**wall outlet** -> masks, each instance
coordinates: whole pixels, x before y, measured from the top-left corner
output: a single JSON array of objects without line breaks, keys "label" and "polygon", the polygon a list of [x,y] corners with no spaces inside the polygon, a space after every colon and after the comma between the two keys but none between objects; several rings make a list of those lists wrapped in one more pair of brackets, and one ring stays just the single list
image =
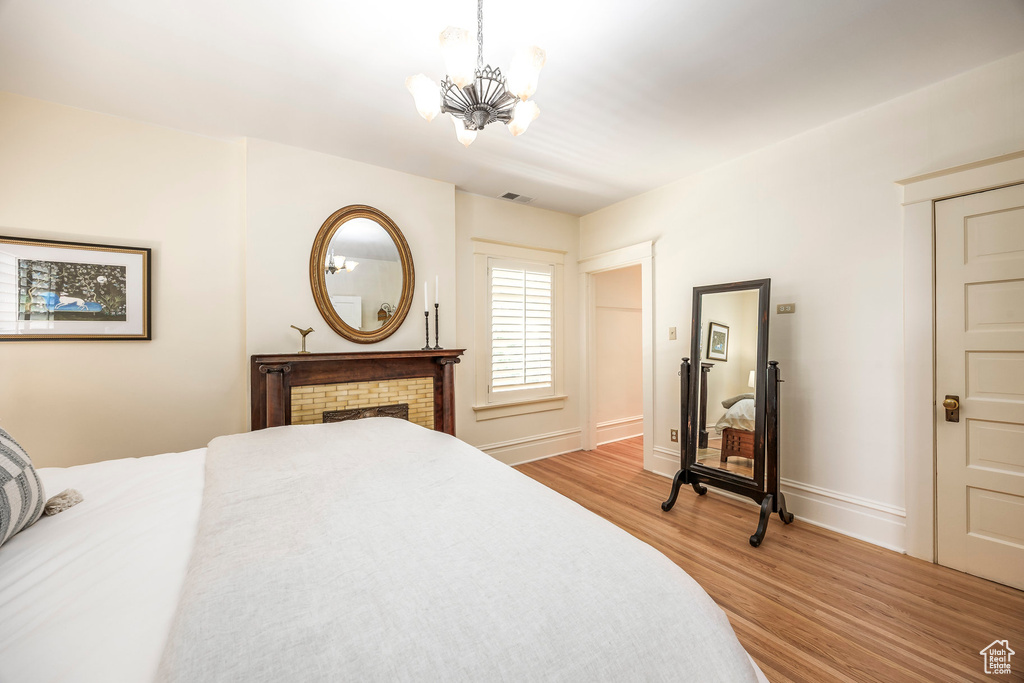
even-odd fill
[{"label": "wall outlet", "polygon": [[677,338],[677,328],[675,327],[670,327],[669,330],[669,340],[676,340]]},{"label": "wall outlet", "polygon": [[678,430],[676,429],[671,429],[670,432],[670,438],[671,442],[678,442]]},{"label": "wall outlet", "polygon": [[777,304],[777,314],[790,314],[795,312],[795,303],[789,303],[785,304]]}]

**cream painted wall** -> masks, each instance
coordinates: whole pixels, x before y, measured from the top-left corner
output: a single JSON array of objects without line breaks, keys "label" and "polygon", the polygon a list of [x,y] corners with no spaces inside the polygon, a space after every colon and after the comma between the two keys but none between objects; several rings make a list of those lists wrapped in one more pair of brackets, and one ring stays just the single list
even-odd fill
[{"label": "cream painted wall", "polygon": [[[637,417],[643,415],[642,372],[641,269],[639,265],[598,273],[593,276],[595,311],[594,332],[596,345],[597,383],[596,419],[599,424],[611,421]],[[635,433],[642,433],[642,425],[637,425]]]},{"label": "cream painted wall", "polygon": [[[457,433],[460,438],[483,449],[504,462],[513,463],[577,449],[580,444],[579,386],[579,366],[577,350],[580,346],[577,272],[579,219],[574,216],[461,192],[455,192],[455,221],[457,236],[458,307],[458,346],[469,349],[456,371]],[[562,288],[563,318],[562,365],[564,393],[569,397],[561,409],[489,420],[478,422],[472,408],[476,386],[474,340],[477,317],[474,308],[474,237],[503,241],[526,246],[566,251]]]},{"label": "cream painted wall", "polygon": [[129,245],[153,248],[153,341],[122,342],[0,342],[0,424],[25,446],[37,466],[60,466],[201,447],[215,436],[246,429],[246,365],[244,359],[243,236],[244,148],[240,145],[7,94],[0,93],[0,235]]},{"label": "cream painted wall", "polygon": [[[692,286],[771,276],[773,303],[796,302],[795,315],[771,315],[771,357],[782,364],[781,470],[791,507],[804,516],[890,547],[903,548],[904,472],[903,468],[902,247],[900,194],[894,180],[1024,149],[1024,52],[808,132],[741,158],[581,218],[581,253],[585,257],[643,240],[655,240],[655,284],[656,442],[663,474],[671,474],[676,465],[667,432],[678,424],[677,366],[681,356],[687,356]],[[679,326],[679,341],[665,341],[668,326]]]},{"label": "cream painted wall", "polygon": [[[578,364],[571,362],[580,342],[577,333],[576,265],[579,221],[576,217],[458,192],[452,185],[305,150],[252,139],[247,144],[246,173],[247,267],[246,290],[246,354],[297,351],[300,337],[289,325],[312,326],[316,331],[308,337],[307,349],[314,352],[420,348],[423,344],[422,290],[424,279],[429,283],[432,304],[435,274],[439,276],[441,291],[441,346],[468,349],[456,369],[457,435],[474,445],[483,446],[497,458],[512,462],[579,448]],[[472,237],[483,237],[568,251],[563,294],[565,351],[564,380],[569,399],[561,410],[477,422],[473,409],[475,380]],[[371,346],[350,343],[334,333],[321,318],[309,290],[308,261],[313,239],[325,219],[338,208],[350,204],[369,204],[387,213],[404,232],[413,254],[417,279],[413,305],[402,327],[389,339]]]},{"label": "cream painted wall", "polygon": [[[312,352],[417,349],[423,347],[423,282],[428,281],[432,306],[435,274],[440,277],[441,346],[456,347],[455,204],[453,185],[311,151],[258,140],[248,141],[246,163],[246,339],[247,355],[298,351],[301,337],[290,325],[315,328],[307,338],[307,349]],[[410,312],[397,332],[379,344],[365,345],[347,341],[333,331],[321,317],[311,294],[308,266],[313,240],[324,221],[336,210],[350,204],[366,204],[382,210],[399,226],[409,243],[415,266],[416,288]],[[465,361],[457,370],[464,372]]]},{"label": "cream painted wall", "polygon": [[[204,446],[211,437],[247,429],[247,355],[297,350],[300,339],[290,324],[316,328],[307,343],[311,351],[419,348],[422,344],[422,283],[440,276],[443,347],[472,346],[472,305],[456,299],[456,277],[465,278],[460,295],[472,293],[472,264],[466,272],[456,271],[457,206],[462,249],[473,234],[569,251],[563,286],[564,348],[570,360],[578,346],[576,284],[578,218],[459,193],[458,201],[453,185],[261,140],[230,143],[9,95],[0,95],[0,234],[151,246],[154,250],[154,342],[0,344],[4,389],[0,394],[0,423],[19,438],[41,466],[60,466]],[[413,252],[418,280],[413,306],[399,332],[372,348],[345,341],[328,328],[313,303],[308,280],[308,254],[321,223],[339,207],[358,202],[381,208],[401,227]],[[495,457],[517,459],[525,452],[545,455],[579,445],[578,367],[565,361],[564,386],[570,397],[561,411],[475,423],[473,411],[473,359],[471,347],[457,371],[459,435],[482,446],[499,444]],[[456,340],[458,304],[467,314]]]}]

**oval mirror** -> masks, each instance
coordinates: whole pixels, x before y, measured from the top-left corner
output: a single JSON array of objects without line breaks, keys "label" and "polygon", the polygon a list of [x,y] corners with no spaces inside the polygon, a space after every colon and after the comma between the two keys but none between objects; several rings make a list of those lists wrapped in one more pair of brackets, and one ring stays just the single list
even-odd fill
[{"label": "oval mirror", "polygon": [[372,207],[361,205],[351,205],[338,210],[325,221],[315,238],[310,259],[310,278],[313,297],[323,318],[337,333],[351,341],[359,343],[372,343],[388,338],[402,323],[410,307],[414,284],[414,270],[411,252],[402,232],[386,214]]}]

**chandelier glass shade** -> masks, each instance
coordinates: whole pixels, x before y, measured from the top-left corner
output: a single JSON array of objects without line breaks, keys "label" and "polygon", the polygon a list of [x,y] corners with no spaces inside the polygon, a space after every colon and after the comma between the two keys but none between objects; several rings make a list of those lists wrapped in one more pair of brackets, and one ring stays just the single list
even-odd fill
[{"label": "chandelier glass shade", "polygon": [[358,264],[358,262],[347,259],[343,256],[336,256],[334,250],[330,248],[325,265],[325,274],[332,275],[342,271],[351,272]]},{"label": "chandelier glass shade", "polygon": [[507,78],[498,68],[483,64],[482,0],[478,0],[478,29],[476,46],[472,43],[470,31],[449,26],[440,34],[440,44],[447,74],[440,86],[425,74],[417,74],[406,79],[406,88],[412,93],[418,113],[429,122],[441,113],[450,114],[459,141],[468,147],[476,138],[477,132],[495,121],[505,124],[514,136],[521,135],[539,115],[539,107],[529,99],[536,91],[540,71],[546,61],[546,52],[535,45],[518,51],[511,62]]}]

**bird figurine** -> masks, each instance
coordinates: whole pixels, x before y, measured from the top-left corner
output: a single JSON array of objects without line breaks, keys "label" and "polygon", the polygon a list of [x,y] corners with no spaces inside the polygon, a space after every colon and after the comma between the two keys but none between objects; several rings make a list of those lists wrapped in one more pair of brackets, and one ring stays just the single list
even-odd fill
[{"label": "bird figurine", "polygon": [[299,331],[302,336],[301,349],[298,353],[301,354],[306,354],[311,353],[306,350],[306,339],[307,335],[314,331],[313,328],[302,329],[292,324],[291,327]]}]

